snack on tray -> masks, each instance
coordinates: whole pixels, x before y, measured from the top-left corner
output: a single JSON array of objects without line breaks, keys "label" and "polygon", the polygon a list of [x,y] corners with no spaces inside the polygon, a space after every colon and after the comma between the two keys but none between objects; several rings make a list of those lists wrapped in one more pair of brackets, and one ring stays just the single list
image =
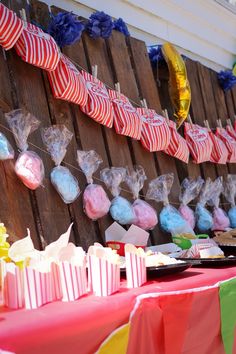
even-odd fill
[{"label": "snack on tray", "polygon": [[156,267],[166,265],[181,263],[183,263],[183,261],[179,260],[174,259],[176,258],[172,258],[160,252],[152,254],[149,253],[146,253],[146,259],[145,257],[146,263],[146,267]]},{"label": "snack on tray", "polygon": [[218,247],[210,247],[212,248],[204,249],[200,250],[200,258],[224,258],[225,256],[224,257],[224,252]]},{"label": "snack on tray", "polygon": [[[209,240],[209,242],[204,243],[200,243],[193,245],[190,249],[183,251],[180,257],[183,258],[197,258],[195,259],[204,258],[216,258],[218,256],[217,258],[220,258],[224,257],[224,253],[223,252],[220,248],[216,246],[215,242],[211,240]],[[204,252],[202,251],[206,251],[209,250],[209,252]],[[212,255],[213,257],[210,256]]]},{"label": "snack on tray", "polygon": [[213,238],[216,243],[223,246],[223,245],[228,246],[236,246],[236,229],[225,232],[217,232],[215,237]]}]

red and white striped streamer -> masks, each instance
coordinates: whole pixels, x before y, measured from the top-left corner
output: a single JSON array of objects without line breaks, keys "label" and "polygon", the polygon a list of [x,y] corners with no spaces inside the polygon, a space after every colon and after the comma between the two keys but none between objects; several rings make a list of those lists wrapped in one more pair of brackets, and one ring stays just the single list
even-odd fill
[{"label": "red and white striped streamer", "polygon": [[120,287],[120,265],[112,263],[105,259],[91,255],[90,257],[89,255],[90,261],[88,264],[90,275],[91,286],[95,295],[98,296],[108,296],[118,291]]},{"label": "red and white striped streamer", "polygon": [[73,64],[65,55],[61,54],[61,57],[59,63],[54,71],[49,71],[47,72],[49,80],[54,97],[68,101],[82,106],[86,105],[88,98],[88,94],[85,83],[83,77],[77,68]]},{"label": "red and white striped streamer", "polygon": [[17,16],[14,12],[10,10],[1,3],[0,4],[0,44],[5,50],[9,50],[13,47],[20,36],[23,30],[24,25],[23,21],[19,18]]},{"label": "red and white striped streamer", "polygon": [[127,287],[129,288],[133,288],[142,286],[147,280],[147,274],[146,270],[145,257],[139,255],[131,252],[126,251],[125,254],[126,271]]},{"label": "red and white striped streamer", "polygon": [[109,90],[109,96],[113,105],[114,111],[114,126],[117,133],[123,135],[131,137],[135,139],[140,140],[141,136],[142,122],[141,118],[137,111],[131,104],[127,97],[114,90]]},{"label": "red and white striped streamer", "polygon": [[165,153],[182,161],[186,163],[188,163],[189,159],[189,149],[187,143],[183,137],[177,132],[176,123],[173,121],[169,120],[168,123],[171,135],[170,143],[168,147],[165,151]]},{"label": "red and white striped streamer", "polygon": [[213,146],[212,141],[209,135],[208,130],[207,128],[200,127],[199,125],[195,124],[188,123],[186,122],[184,126],[184,128],[185,138],[187,142],[194,162],[198,164],[203,162],[210,161]]},{"label": "red and white striped streamer", "polygon": [[236,140],[231,136],[229,134],[224,128],[217,127],[216,130],[216,136],[220,138],[224,143],[228,151],[228,158],[227,162],[231,163],[235,163],[236,161]]},{"label": "red and white striped streamer", "polygon": [[60,52],[58,47],[56,43],[52,37],[36,26],[29,23],[25,23],[24,28],[20,36],[15,45],[16,52],[22,59],[28,63],[36,66],[46,70],[55,70],[59,62],[60,58]]},{"label": "red and white striped streamer", "polygon": [[60,277],[62,292],[62,301],[74,301],[82,296],[87,293],[87,283],[86,268],[85,263],[83,266],[73,265],[70,262],[66,261],[62,261],[64,262],[60,262],[59,266],[60,272]]},{"label": "red and white striped streamer", "polygon": [[88,97],[87,104],[81,107],[81,110],[87,115],[96,121],[96,122],[111,128],[113,124],[113,108],[111,103],[109,97],[107,90],[104,84],[99,80],[90,74],[84,71],[81,72],[81,73],[85,81],[86,86],[88,91]]},{"label": "red and white striped streamer", "polygon": [[210,163],[211,162],[219,164],[226,164],[226,163],[228,159],[228,151],[223,141],[216,136],[211,130],[209,133],[209,135],[210,137],[213,145],[212,152],[210,159]]},{"label": "red and white striped streamer", "polygon": [[17,266],[13,263],[6,263],[5,265],[5,269],[4,288],[3,297],[4,305],[12,309],[19,309],[23,307],[24,305],[24,296],[23,275],[23,271]]},{"label": "red and white striped streamer", "polygon": [[137,108],[137,112],[140,116],[142,120],[142,128],[140,141],[145,148],[151,152],[159,151],[167,149],[170,143],[171,133],[165,118],[157,114],[155,110],[143,108]]}]

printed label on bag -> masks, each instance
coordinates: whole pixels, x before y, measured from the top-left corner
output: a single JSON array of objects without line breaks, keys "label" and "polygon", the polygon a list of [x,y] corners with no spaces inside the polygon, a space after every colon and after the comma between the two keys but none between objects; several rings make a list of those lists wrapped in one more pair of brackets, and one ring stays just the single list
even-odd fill
[{"label": "printed label on bag", "polygon": [[141,118],[143,122],[153,126],[160,126],[164,124],[165,122],[165,121],[163,117],[158,115],[154,113],[146,113],[148,114],[143,114],[142,113]]},{"label": "printed label on bag", "polygon": [[191,138],[193,140],[197,142],[201,142],[207,139],[208,134],[204,129],[198,128],[193,128],[195,129],[190,129],[187,133]]},{"label": "printed label on bag", "polygon": [[112,100],[113,102],[125,110],[130,113],[135,113],[136,111],[136,110],[130,103],[126,101],[121,99],[116,98]]},{"label": "printed label on bag", "polygon": [[92,92],[92,93],[105,99],[108,99],[109,97],[107,92],[106,89],[95,83],[90,81],[87,81],[86,84],[87,89]]},{"label": "printed label on bag", "polygon": [[68,68],[76,74],[80,73],[79,72],[72,62],[70,60],[63,56],[62,59],[64,63],[68,66]]},{"label": "printed label on bag", "polygon": [[29,27],[25,28],[25,30],[34,35],[49,41],[53,40],[52,39],[52,37],[48,34],[42,31],[36,27],[34,28]]},{"label": "printed label on bag", "polygon": [[226,140],[231,144],[236,144],[236,141],[225,131],[221,131],[221,136],[225,138],[225,140]]}]

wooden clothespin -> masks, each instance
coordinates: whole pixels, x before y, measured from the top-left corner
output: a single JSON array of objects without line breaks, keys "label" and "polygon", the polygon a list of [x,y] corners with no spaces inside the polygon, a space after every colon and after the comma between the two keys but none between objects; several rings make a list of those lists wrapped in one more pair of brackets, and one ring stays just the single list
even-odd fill
[{"label": "wooden clothespin", "polygon": [[229,128],[233,129],[233,125],[232,124],[231,119],[227,119],[227,124],[231,127]]},{"label": "wooden clothespin", "polygon": [[188,114],[188,118],[187,116],[189,123],[191,124],[191,128],[193,125],[192,119],[190,115],[191,114]]},{"label": "wooden clothespin", "polygon": [[209,130],[207,131],[211,131],[208,120],[204,120],[204,123],[205,127]]},{"label": "wooden clothespin", "polygon": [[116,83],[115,84],[115,89],[120,95],[121,92],[120,83],[118,82]]},{"label": "wooden clothespin", "polygon": [[98,67],[99,66],[96,65],[92,66],[92,74],[94,78],[97,78],[98,72]]},{"label": "wooden clothespin", "polygon": [[27,22],[27,18],[25,9],[23,8],[18,12],[20,12],[20,16],[23,21],[26,22]]},{"label": "wooden clothespin", "polygon": [[220,119],[219,119],[215,122],[217,122],[217,126],[221,128],[223,128],[222,125],[222,123]]},{"label": "wooden clothespin", "polygon": [[167,109],[166,109],[162,110],[163,117],[164,116],[167,120],[168,121],[169,121],[169,117]]},{"label": "wooden clothespin", "polygon": [[142,100],[141,99],[141,104],[143,108],[148,109],[147,102],[145,98]]}]

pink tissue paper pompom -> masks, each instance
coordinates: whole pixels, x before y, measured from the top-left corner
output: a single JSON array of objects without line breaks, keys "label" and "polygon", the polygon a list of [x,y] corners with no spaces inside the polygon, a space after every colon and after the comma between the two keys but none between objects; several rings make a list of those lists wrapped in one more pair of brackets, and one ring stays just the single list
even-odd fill
[{"label": "pink tissue paper pompom", "polygon": [[224,211],[220,208],[215,208],[213,212],[213,223],[212,230],[216,230],[223,231],[228,228],[230,227],[230,223],[229,219]]},{"label": "pink tissue paper pompom", "polygon": [[178,210],[181,215],[185,221],[189,224],[192,229],[194,229],[195,225],[195,219],[194,212],[191,208],[186,205],[180,205],[179,210]]},{"label": "pink tissue paper pompom", "polygon": [[26,151],[21,153],[17,159],[15,166],[15,171],[17,175],[21,180],[25,186],[32,190],[34,190],[39,187],[42,183],[44,176],[44,168],[42,160],[35,152],[31,151]]},{"label": "pink tissue paper pompom", "polygon": [[150,230],[154,228],[157,224],[158,223],[157,214],[154,208],[143,200],[138,199],[132,204],[135,215],[135,220],[133,224],[145,230]]},{"label": "pink tissue paper pompom", "polygon": [[109,212],[109,210],[111,203],[107,196],[107,195],[103,188],[99,185],[93,184],[89,184],[86,188],[83,194],[83,202],[84,210],[86,214],[90,219],[95,220],[104,216]]}]

